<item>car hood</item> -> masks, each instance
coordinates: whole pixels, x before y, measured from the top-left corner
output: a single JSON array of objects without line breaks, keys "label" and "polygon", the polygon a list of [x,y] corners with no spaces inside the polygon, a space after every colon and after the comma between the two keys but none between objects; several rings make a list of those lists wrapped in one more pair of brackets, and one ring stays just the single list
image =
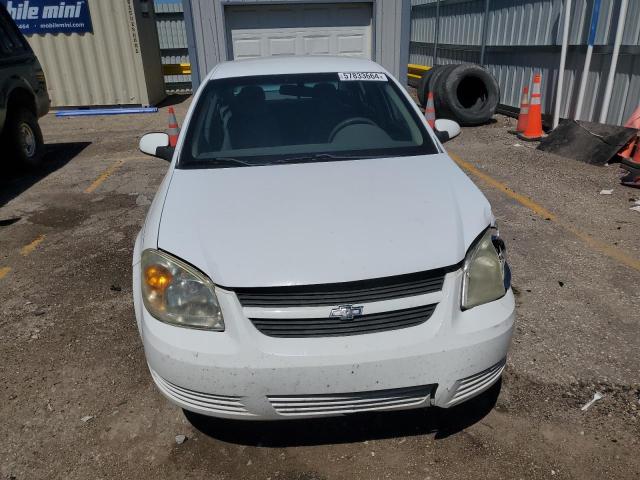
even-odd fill
[{"label": "car hood", "polygon": [[217,169],[176,169],[173,173],[163,208],[158,238],[158,247],[194,265],[208,275],[218,285],[230,287],[280,286],[343,282],[416,272],[454,265],[463,260],[469,245],[492,221],[490,206],[483,195],[446,154],[425,156]]}]

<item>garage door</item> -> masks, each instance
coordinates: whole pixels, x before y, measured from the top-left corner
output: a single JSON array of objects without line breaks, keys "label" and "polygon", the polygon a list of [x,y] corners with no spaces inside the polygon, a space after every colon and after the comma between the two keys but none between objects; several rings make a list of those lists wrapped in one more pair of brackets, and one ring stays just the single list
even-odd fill
[{"label": "garage door", "polygon": [[231,47],[230,57],[236,59],[284,55],[344,55],[371,58],[372,44],[371,23],[372,25],[371,3],[353,3],[331,4],[315,4],[236,6],[228,6],[225,10],[228,43]]}]

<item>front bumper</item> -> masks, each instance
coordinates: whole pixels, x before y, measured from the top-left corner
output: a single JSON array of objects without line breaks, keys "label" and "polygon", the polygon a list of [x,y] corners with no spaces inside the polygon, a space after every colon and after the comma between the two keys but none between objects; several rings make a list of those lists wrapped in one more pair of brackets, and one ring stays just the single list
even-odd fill
[{"label": "front bumper", "polygon": [[244,419],[274,419],[327,416],[363,411],[417,408],[431,405],[449,407],[469,399],[487,389],[500,378],[513,332],[515,303],[511,289],[501,300],[460,312],[460,272],[448,273],[443,290],[435,295],[438,306],[430,319],[422,325],[393,331],[344,337],[316,338],[274,338],[263,335],[251,323],[234,293],[218,288],[217,295],[225,316],[226,332],[207,332],[171,326],[155,320],[143,307],[139,291],[139,269],[134,267],[134,293],[138,326],[143,340],[147,361],[156,385],[167,398],[184,409],[211,416]]},{"label": "front bumper", "polygon": [[51,101],[48,95],[46,88],[44,90],[37,93],[37,117],[40,118],[46,115],[50,111]]}]

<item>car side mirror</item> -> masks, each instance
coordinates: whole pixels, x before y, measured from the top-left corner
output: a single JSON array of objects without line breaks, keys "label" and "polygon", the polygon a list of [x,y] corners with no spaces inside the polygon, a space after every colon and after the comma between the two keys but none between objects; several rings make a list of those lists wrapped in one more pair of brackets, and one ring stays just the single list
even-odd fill
[{"label": "car side mirror", "polygon": [[452,120],[444,119],[437,119],[435,122],[435,133],[439,140],[443,143],[459,135],[461,131],[460,125],[456,122]]},{"label": "car side mirror", "polygon": [[168,161],[172,160],[175,149],[174,147],[169,146],[169,136],[165,133],[149,133],[142,136],[140,140],[139,147],[140,151],[146,154],[163,159]]}]

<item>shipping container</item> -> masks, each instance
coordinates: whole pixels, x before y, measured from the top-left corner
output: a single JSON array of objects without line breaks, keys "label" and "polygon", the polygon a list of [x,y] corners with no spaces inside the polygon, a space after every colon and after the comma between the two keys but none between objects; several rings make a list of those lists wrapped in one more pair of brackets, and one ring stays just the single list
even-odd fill
[{"label": "shipping container", "polygon": [[[153,105],[165,99],[165,93],[160,52],[152,0],[88,0],[77,3],[87,9],[90,16],[90,31],[65,33],[54,28],[53,32],[26,34],[27,39],[38,57],[44,69],[53,107],[101,106],[112,105]],[[24,1],[14,1],[6,4],[17,10]],[[31,0],[30,7],[48,4]],[[22,22],[14,17],[19,26]]]}]

